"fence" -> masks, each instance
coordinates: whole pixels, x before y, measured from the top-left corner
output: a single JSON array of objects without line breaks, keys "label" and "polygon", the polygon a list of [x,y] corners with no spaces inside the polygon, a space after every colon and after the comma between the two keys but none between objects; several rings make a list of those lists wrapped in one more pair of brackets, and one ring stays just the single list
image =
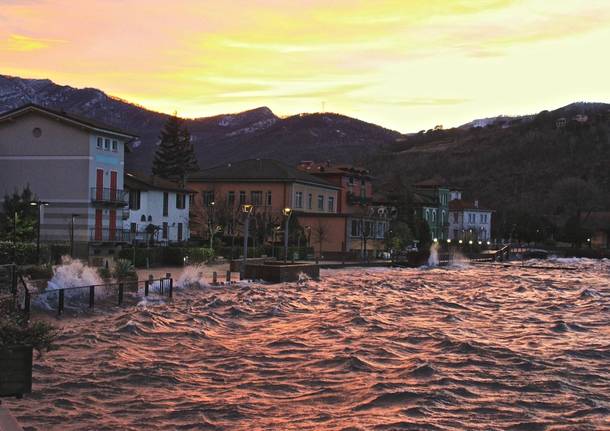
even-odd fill
[{"label": "fence", "polygon": [[[77,295],[72,295],[78,300],[87,300],[88,309],[94,309],[97,300],[106,301],[113,296],[116,298],[116,305],[120,306],[123,305],[127,292],[131,292],[135,291],[137,295],[142,287],[144,297],[148,297],[152,291],[157,290],[159,295],[163,296],[165,293],[169,298],[173,298],[173,292],[174,286],[173,279],[168,274],[166,277],[155,279],[152,277],[146,280],[139,280],[84,286],[76,286],[50,290],[46,290],[41,292],[34,292],[29,289],[24,280],[20,277],[20,283],[19,288],[14,294],[14,301],[20,311],[25,314],[30,314],[32,297],[45,295],[47,300],[50,299],[56,303],[57,310],[57,314],[60,315],[64,313],[66,305],[66,292],[77,292],[81,294]],[[96,300],[96,293],[100,293],[101,290],[105,293],[100,300],[99,294]]]}]

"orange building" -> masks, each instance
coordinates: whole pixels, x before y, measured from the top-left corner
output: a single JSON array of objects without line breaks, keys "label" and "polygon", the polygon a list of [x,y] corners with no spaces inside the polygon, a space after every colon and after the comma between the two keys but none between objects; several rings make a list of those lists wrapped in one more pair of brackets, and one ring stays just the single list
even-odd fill
[{"label": "orange building", "polygon": [[373,204],[370,176],[362,170],[343,171],[326,171],[313,164],[308,166],[301,164],[298,169],[268,158],[236,162],[203,170],[189,178],[188,187],[196,192],[191,207],[191,236],[203,238],[208,237],[217,222],[227,235],[241,229],[240,209],[243,204],[254,205],[256,230],[264,233],[260,240],[267,241],[274,236],[274,227],[281,236],[283,208],[291,208],[305,237],[303,241],[316,249],[316,254],[328,259],[344,257],[346,253],[355,257],[360,255],[362,247],[369,251],[383,249],[383,238],[388,226],[386,214]]}]

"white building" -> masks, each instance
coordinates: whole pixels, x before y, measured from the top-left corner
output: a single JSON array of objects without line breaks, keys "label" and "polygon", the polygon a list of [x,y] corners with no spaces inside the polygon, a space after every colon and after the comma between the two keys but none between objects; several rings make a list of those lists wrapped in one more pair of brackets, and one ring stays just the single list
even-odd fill
[{"label": "white building", "polygon": [[462,200],[460,191],[452,191],[451,194],[452,199],[449,203],[449,237],[451,240],[476,241],[482,241],[486,242],[491,240],[491,224],[493,211],[489,209],[481,207],[476,199],[474,202]]},{"label": "white building", "polygon": [[124,181],[125,188],[128,194],[129,206],[129,216],[127,220],[132,242],[146,242],[152,240],[156,243],[167,244],[175,242],[183,242],[188,240],[190,235],[189,222],[189,191],[175,183],[153,176],[146,176],[138,174],[126,173]]}]

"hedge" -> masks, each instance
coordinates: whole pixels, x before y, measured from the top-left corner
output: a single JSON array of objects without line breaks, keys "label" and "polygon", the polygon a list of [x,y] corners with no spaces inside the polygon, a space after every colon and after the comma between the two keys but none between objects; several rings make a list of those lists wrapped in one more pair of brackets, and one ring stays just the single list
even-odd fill
[{"label": "hedge", "polygon": [[[14,243],[3,240],[0,244],[0,264],[6,264],[15,263],[20,265],[37,264],[36,243]],[[69,244],[57,243],[43,243],[40,247],[40,263],[51,263],[55,264],[61,262],[61,257],[70,253],[70,248]]]},{"label": "hedge", "polygon": [[146,248],[133,247],[123,248],[119,254],[119,258],[129,260],[137,267],[156,266],[168,265],[169,266],[180,266],[185,264],[185,258],[190,263],[198,263],[210,261],[214,256],[214,252],[208,248],[202,247],[175,247],[170,246],[166,247]]}]

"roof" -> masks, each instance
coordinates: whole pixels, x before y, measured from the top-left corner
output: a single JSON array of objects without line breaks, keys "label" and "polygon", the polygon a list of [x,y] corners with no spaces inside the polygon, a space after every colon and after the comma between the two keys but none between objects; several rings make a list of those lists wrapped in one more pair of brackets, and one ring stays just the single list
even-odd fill
[{"label": "roof", "polygon": [[200,171],[189,176],[189,182],[297,182],[316,185],[328,188],[337,189],[340,188],[324,180],[278,161],[270,159],[249,159],[244,161],[233,162]]},{"label": "roof", "polygon": [[370,171],[364,168],[346,164],[333,164],[329,161],[325,162],[320,162],[302,161],[297,167],[299,170],[310,173],[313,175],[357,175],[364,176],[371,179]]},{"label": "roof", "polygon": [[30,103],[0,114],[0,122],[9,120],[34,111],[47,115],[77,126],[83,127],[89,130],[94,131],[111,134],[130,139],[134,139],[138,137],[136,134],[119,129],[113,126],[107,125],[92,119],[79,116],[61,111],[56,110]]},{"label": "roof", "polygon": [[426,206],[436,206],[438,205],[438,201],[436,197],[426,195],[415,192],[413,194],[413,203],[417,205]]},{"label": "roof", "polygon": [[178,183],[161,178],[157,176],[149,176],[139,173],[126,172],[124,179],[124,186],[126,189],[137,190],[151,190],[172,191],[184,193],[191,193],[192,191],[187,188],[180,187]]},{"label": "roof", "polygon": [[434,177],[424,180],[418,182],[414,184],[415,189],[416,188],[446,188],[447,186],[447,180],[439,176],[434,176]]},{"label": "roof", "polygon": [[475,205],[475,202],[471,201],[467,201],[462,199],[458,200],[453,200],[449,202],[449,211],[463,211],[467,210],[480,211],[494,211],[479,204]]}]

